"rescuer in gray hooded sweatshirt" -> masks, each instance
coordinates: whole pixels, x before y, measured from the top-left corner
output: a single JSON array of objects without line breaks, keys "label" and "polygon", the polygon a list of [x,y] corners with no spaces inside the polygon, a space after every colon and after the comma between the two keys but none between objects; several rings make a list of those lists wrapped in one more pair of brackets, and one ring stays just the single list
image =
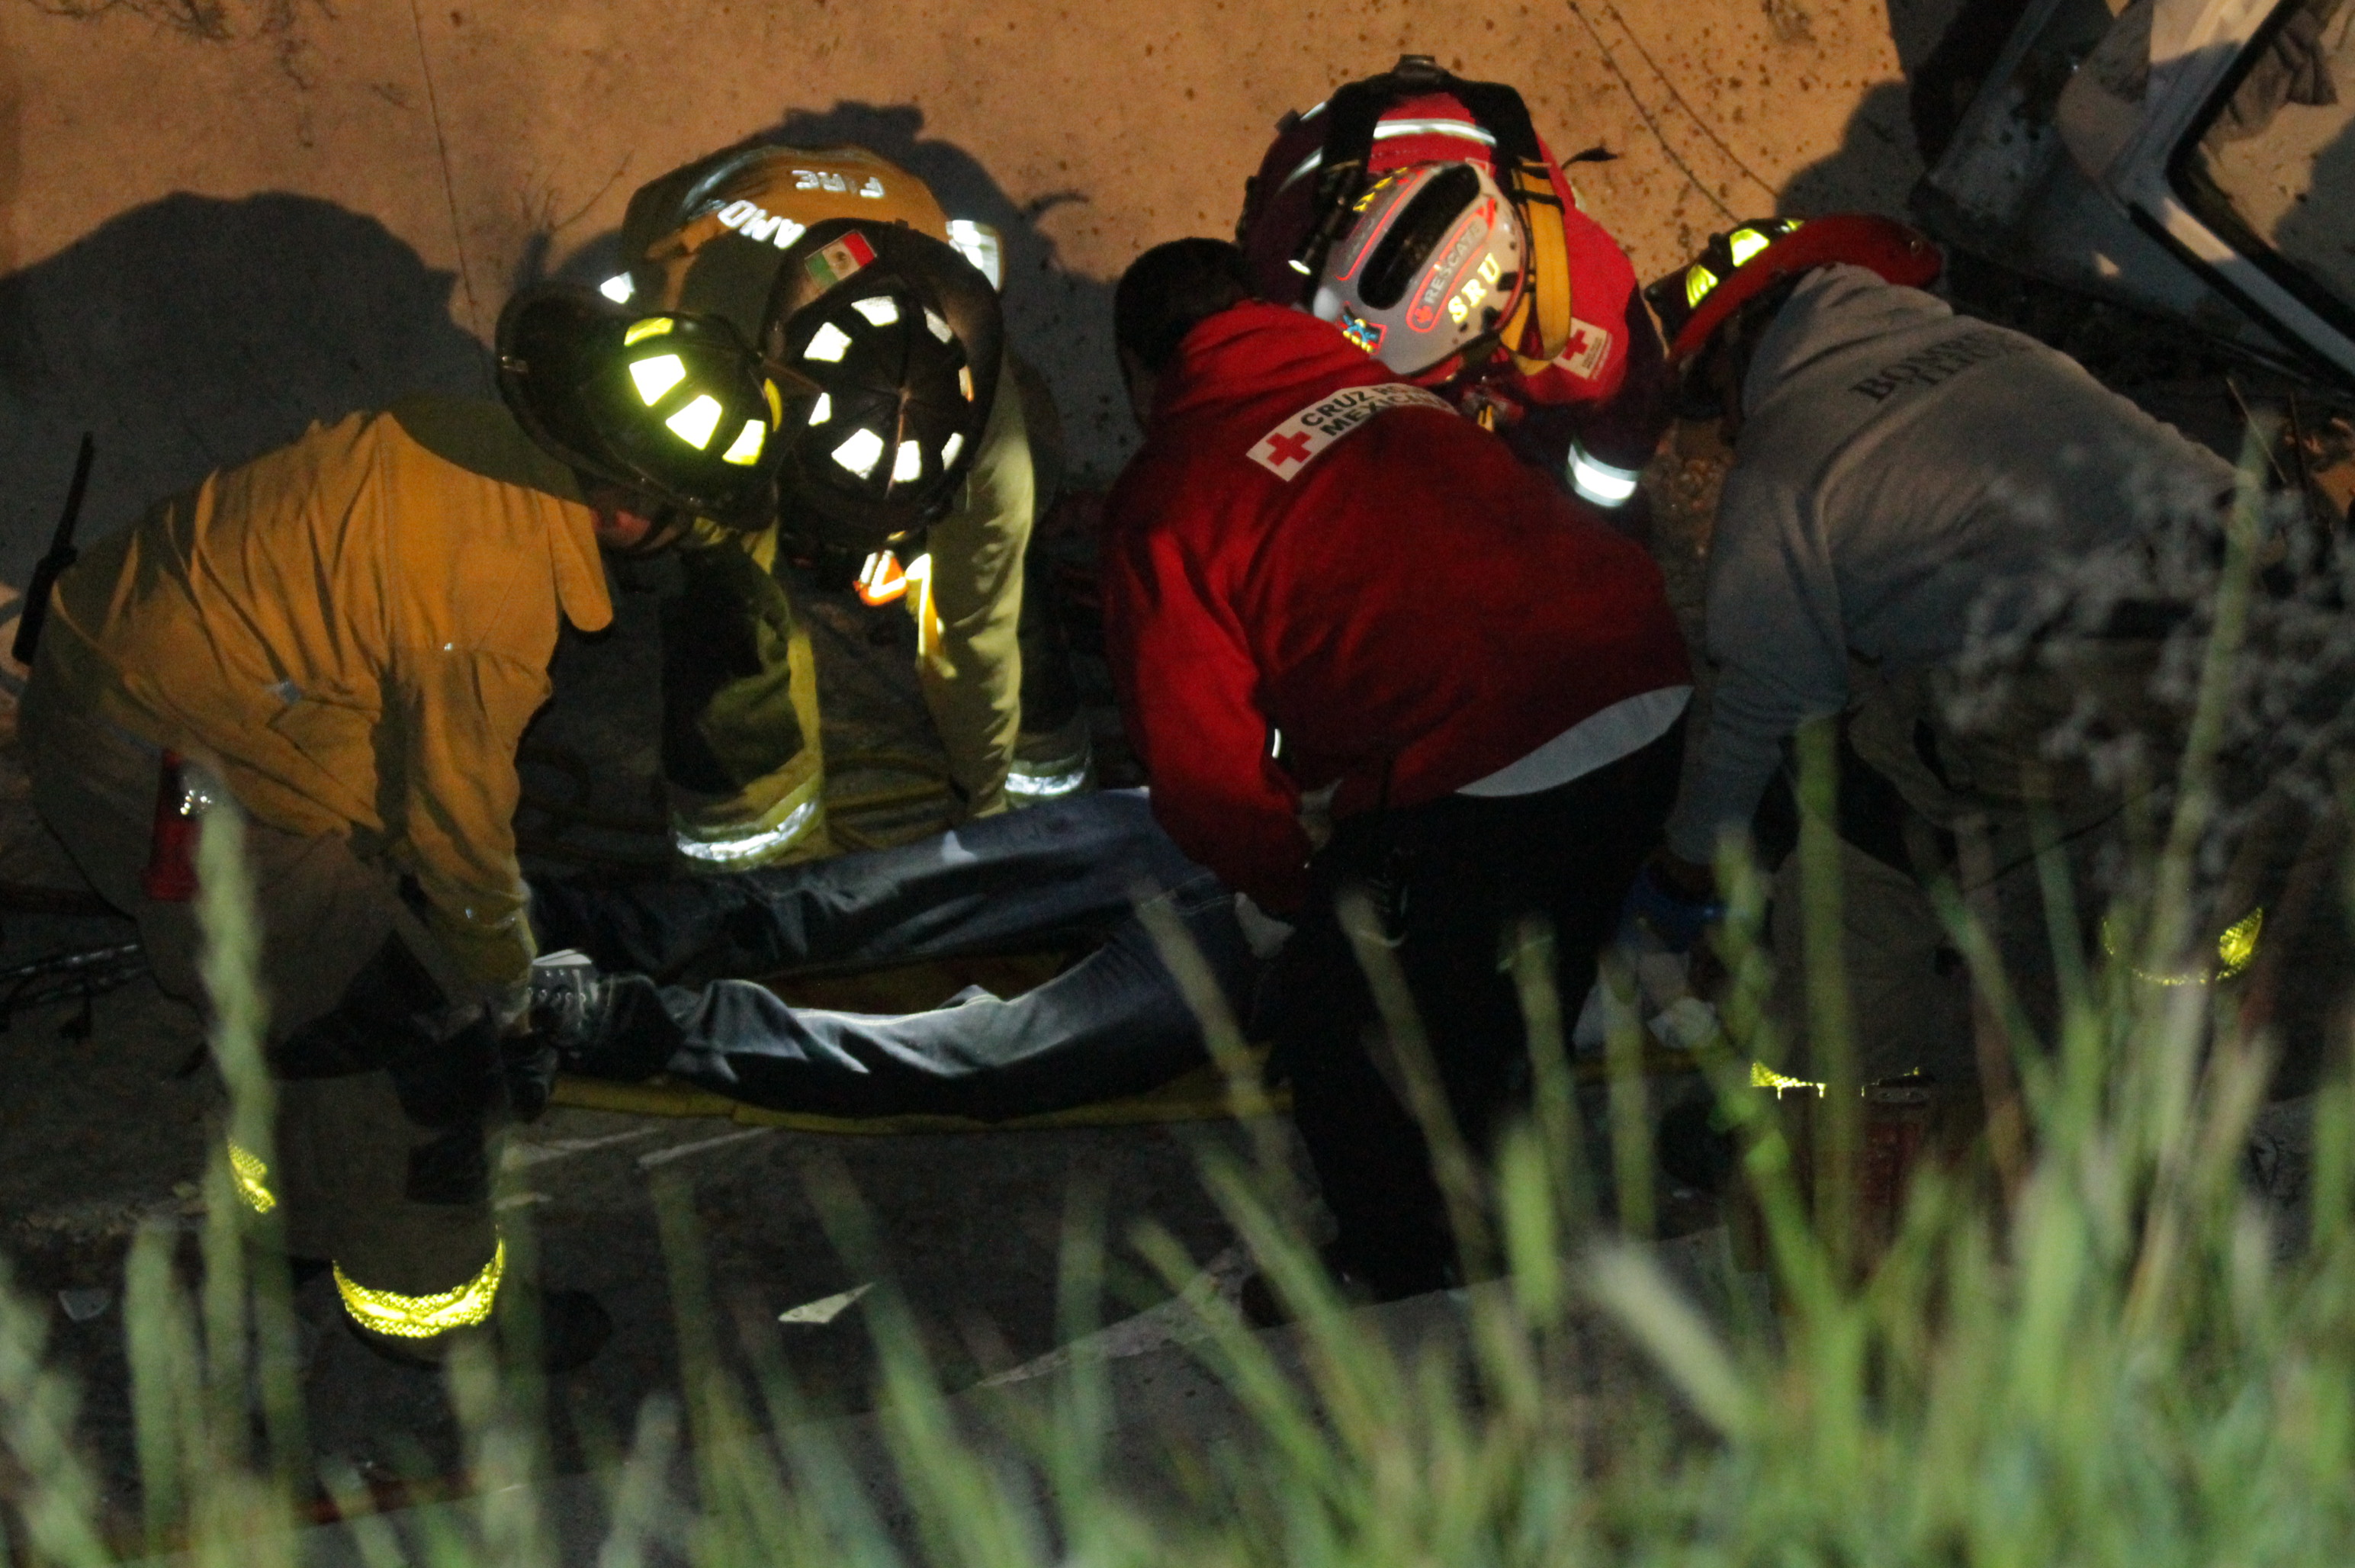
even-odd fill
[{"label": "rescuer in gray hooded sweatshirt", "polygon": [[[1811,720],[1837,720],[1845,942],[1862,1082],[1922,1069],[1949,1084],[1976,1078],[1965,976],[1923,885],[1944,877],[2003,891],[2008,951],[2043,945],[2030,836],[2041,815],[2072,845],[2091,846],[2130,792],[2170,772],[2185,714],[2153,688],[2166,626],[2134,587],[2172,523],[2214,531],[2234,489],[2233,468],[2105,389],[2068,357],[2017,333],[1964,317],[1922,290],[1939,265],[1926,240],[1884,219],[1837,218],[1755,224],[1719,238],[1695,264],[1654,287],[1692,406],[1723,417],[1735,444],[1710,549],[1706,650],[1720,672],[1697,759],[1636,903],[1664,928],[1699,929],[1715,899],[1710,865],[1726,835],[1749,831],[1795,733]],[[1775,904],[1780,996],[1800,997],[1795,859]],[[2210,973],[2248,956],[2229,944]]]}]

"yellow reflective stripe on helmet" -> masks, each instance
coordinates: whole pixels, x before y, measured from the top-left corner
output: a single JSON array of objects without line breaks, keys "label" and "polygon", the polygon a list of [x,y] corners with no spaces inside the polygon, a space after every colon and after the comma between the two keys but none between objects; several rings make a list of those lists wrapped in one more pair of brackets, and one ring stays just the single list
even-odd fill
[{"label": "yellow reflective stripe on helmet", "polygon": [[666,315],[642,319],[626,329],[623,337],[623,347],[630,347],[648,337],[671,333],[676,325],[674,320]]},{"label": "yellow reflective stripe on helmet", "polygon": [[1688,269],[1685,291],[1688,308],[1696,308],[1720,281],[1716,274],[1697,261]]},{"label": "yellow reflective stripe on helmet", "polygon": [[664,354],[633,361],[629,367],[629,373],[644,402],[650,408],[687,376],[681,357],[675,354]]},{"label": "yellow reflective stripe on helmet", "polygon": [[503,1237],[496,1243],[493,1257],[474,1278],[448,1291],[415,1296],[361,1285],[353,1281],[337,1264],[332,1271],[345,1310],[363,1328],[385,1336],[402,1339],[425,1339],[482,1323],[490,1317],[506,1266]]},{"label": "yellow reflective stripe on helmet", "polygon": [[277,1208],[277,1200],[267,1185],[269,1167],[259,1156],[232,1141],[229,1143],[227,1151],[233,1180],[240,1197],[258,1215],[267,1215]]},{"label": "yellow reflective stripe on helmet", "polygon": [[1745,264],[1753,257],[1772,244],[1772,239],[1755,229],[1744,228],[1734,230],[1728,237],[1729,251],[1733,265],[1738,268]]},{"label": "yellow reflective stripe on helmet", "polygon": [[1783,1074],[1753,1060],[1751,1069],[1751,1086],[1774,1090],[1778,1098],[1784,1092],[1791,1090],[1812,1090],[1821,1098],[1827,1092],[1827,1085]]},{"label": "yellow reflective stripe on helmet", "polygon": [[722,461],[737,465],[751,465],[758,461],[765,443],[765,429],[758,419],[751,419],[746,421],[738,437],[722,455]]},{"label": "yellow reflective stripe on helmet", "polygon": [[719,400],[708,394],[702,394],[665,421],[666,426],[682,440],[699,450],[708,449],[724,411]]}]

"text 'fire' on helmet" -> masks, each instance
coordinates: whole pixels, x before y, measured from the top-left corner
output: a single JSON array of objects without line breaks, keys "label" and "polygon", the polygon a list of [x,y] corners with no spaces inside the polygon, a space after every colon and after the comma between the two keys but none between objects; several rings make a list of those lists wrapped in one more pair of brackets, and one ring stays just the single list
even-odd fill
[{"label": "text 'fire' on helmet", "polygon": [[783,399],[740,332],[720,317],[677,313],[643,314],[615,304],[583,286],[549,283],[520,291],[503,310],[497,328],[498,386],[505,401],[538,445],[577,472],[730,527],[765,527],[774,515],[774,440],[783,413]]},{"label": "text 'fire' on helmet", "polygon": [[768,308],[761,349],[773,368],[814,387],[788,410],[781,467],[789,522],[829,550],[859,555],[909,539],[950,507],[978,452],[996,393],[1004,347],[1003,319],[996,293],[984,274],[949,245],[906,227],[837,219],[815,226],[785,253]]},{"label": "text 'fire' on helmet", "polygon": [[1417,375],[1495,336],[1509,318],[1526,283],[1525,246],[1519,216],[1487,171],[1471,163],[1451,162],[1412,165],[1384,176],[1358,199],[1350,225],[1326,255],[1322,279],[1312,298],[1312,313],[1340,326],[1352,342],[1401,375]]}]

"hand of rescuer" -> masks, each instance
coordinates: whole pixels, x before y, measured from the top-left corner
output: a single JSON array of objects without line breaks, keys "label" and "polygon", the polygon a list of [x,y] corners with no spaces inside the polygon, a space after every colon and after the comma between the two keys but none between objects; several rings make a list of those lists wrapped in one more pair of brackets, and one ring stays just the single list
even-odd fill
[{"label": "hand of rescuer", "polygon": [[1683,859],[1665,848],[1656,851],[1640,870],[1622,907],[1622,926],[1644,927],[1668,953],[1691,953],[1710,927],[1724,918],[1724,905],[1719,898],[1713,870],[1707,866]]}]

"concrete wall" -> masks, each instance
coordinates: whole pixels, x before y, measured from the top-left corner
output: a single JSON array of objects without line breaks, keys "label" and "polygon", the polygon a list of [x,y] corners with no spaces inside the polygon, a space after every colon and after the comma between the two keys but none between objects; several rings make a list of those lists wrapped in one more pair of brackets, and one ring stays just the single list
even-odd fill
[{"label": "concrete wall", "polygon": [[80,429],[95,429],[101,453],[85,528],[103,532],[155,496],[407,387],[485,388],[482,341],[513,286],[545,272],[602,277],[626,197],[637,184],[712,147],[751,134],[868,144],[932,181],[952,213],[996,222],[1010,238],[1008,296],[1018,342],[1050,371],[1082,467],[1109,473],[1131,439],[1107,353],[1109,283],[1142,246],[1188,232],[1226,232],[1274,119],[1410,48],[1522,87],[1558,152],[1601,144],[1618,156],[1579,174],[1587,202],[1653,275],[1734,214],[1898,204],[1913,173],[1901,71],[1934,41],[1953,0],[1586,0],[1470,6],[1431,0],[0,0],[0,579],[21,583],[48,536]]}]

